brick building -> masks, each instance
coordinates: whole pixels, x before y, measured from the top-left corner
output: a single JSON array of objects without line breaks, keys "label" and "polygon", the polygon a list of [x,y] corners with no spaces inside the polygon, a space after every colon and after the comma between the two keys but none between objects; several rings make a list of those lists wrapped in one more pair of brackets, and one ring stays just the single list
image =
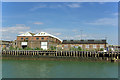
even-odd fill
[{"label": "brick building", "polygon": [[42,48],[47,50],[48,49],[52,46],[56,47],[58,45],[62,43],[62,39],[61,41],[58,37],[52,35],[45,32],[41,32],[36,34],[28,32],[17,36],[17,38],[16,43],[18,48],[27,48],[25,47],[34,48]]},{"label": "brick building", "polygon": [[107,44],[106,41],[107,40],[63,40],[62,45],[63,49],[67,50],[71,50],[69,49],[73,47],[74,48],[76,48],[81,47],[82,49],[87,50],[97,50],[102,49],[100,48],[106,49]]}]

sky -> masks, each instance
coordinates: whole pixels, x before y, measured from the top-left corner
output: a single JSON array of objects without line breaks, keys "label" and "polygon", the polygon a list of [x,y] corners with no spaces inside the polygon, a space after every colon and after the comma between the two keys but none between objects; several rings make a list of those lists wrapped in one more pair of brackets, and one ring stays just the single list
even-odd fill
[{"label": "sky", "polygon": [[63,40],[65,39],[69,40],[74,39],[74,40],[87,39],[107,39],[108,44],[115,45],[119,44],[118,43],[118,3],[116,2],[3,2],[2,5],[2,31],[2,39],[5,40],[15,40],[17,35],[27,32],[31,32],[35,33],[42,32],[46,32],[54,35],[58,37]]}]

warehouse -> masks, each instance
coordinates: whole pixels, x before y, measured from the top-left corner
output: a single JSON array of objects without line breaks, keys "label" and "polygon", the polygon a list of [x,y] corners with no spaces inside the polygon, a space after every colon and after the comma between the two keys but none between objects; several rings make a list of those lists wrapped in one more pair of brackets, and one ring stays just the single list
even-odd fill
[{"label": "warehouse", "polygon": [[17,40],[16,44],[17,42],[17,47],[20,48],[27,48],[25,47],[34,48],[41,48],[46,50],[50,48],[52,46],[56,47],[58,45],[62,43],[62,39],[61,41],[58,37],[52,35],[45,32],[41,32],[36,34],[28,32],[25,33],[17,36]]},{"label": "warehouse", "polygon": [[62,45],[62,46],[64,49],[65,50],[70,50],[70,48],[76,48],[80,47],[85,50],[94,50],[105,49],[107,45],[106,40],[63,40]]}]

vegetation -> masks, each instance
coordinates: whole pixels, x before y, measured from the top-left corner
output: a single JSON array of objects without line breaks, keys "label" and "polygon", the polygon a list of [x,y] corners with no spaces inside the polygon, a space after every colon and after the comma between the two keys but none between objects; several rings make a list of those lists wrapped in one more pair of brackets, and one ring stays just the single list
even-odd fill
[{"label": "vegetation", "polygon": [[25,50],[33,50],[33,48],[25,47],[27,48],[22,49]]},{"label": "vegetation", "polygon": [[40,48],[37,47],[33,50],[42,50],[44,49]]},{"label": "vegetation", "polygon": [[56,50],[56,47],[52,46],[51,46],[49,50]]},{"label": "vegetation", "polygon": [[109,49],[109,51],[112,51],[112,49]]},{"label": "vegetation", "polygon": [[72,47],[71,46],[70,51],[82,51],[82,48],[80,47],[76,48]]},{"label": "vegetation", "polygon": [[100,51],[103,51],[105,49],[101,48]]}]

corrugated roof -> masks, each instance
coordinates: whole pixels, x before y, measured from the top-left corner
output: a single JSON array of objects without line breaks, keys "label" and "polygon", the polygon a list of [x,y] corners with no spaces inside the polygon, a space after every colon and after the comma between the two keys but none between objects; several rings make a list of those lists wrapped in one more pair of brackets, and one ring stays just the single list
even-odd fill
[{"label": "corrugated roof", "polygon": [[45,32],[41,32],[34,35],[35,36],[50,36],[59,40],[62,42],[62,40],[55,36]]},{"label": "corrugated roof", "polygon": [[106,40],[63,40],[62,44],[106,44]]}]

